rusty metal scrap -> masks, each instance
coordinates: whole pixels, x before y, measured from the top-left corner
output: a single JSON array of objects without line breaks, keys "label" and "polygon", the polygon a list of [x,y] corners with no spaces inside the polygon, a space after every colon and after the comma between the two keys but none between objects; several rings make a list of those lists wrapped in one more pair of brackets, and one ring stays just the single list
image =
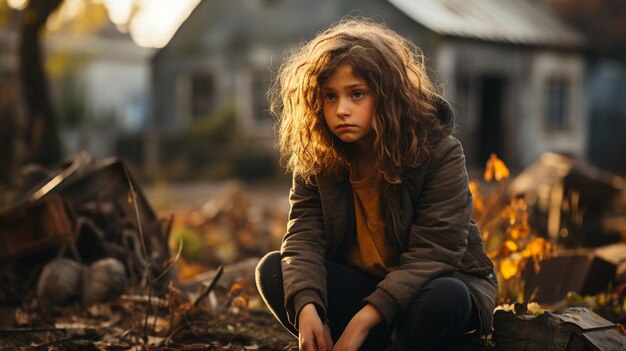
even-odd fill
[{"label": "rusty metal scrap", "polygon": [[59,196],[51,196],[46,198],[18,206],[0,214],[0,262],[13,262],[31,253],[63,244],[68,244],[76,240],[76,218],[74,213],[67,202]]}]

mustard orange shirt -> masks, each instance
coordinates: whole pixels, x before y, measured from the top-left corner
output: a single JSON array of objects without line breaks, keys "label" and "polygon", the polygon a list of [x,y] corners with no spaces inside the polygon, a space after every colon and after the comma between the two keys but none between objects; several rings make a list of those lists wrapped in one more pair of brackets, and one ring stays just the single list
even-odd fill
[{"label": "mustard orange shirt", "polygon": [[355,173],[351,168],[350,177],[350,182],[352,186],[356,220],[356,229],[357,239],[347,250],[346,255],[347,263],[352,266],[357,267],[371,274],[381,277],[394,270],[398,267],[400,259],[400,250],[397,245],[388,238],[385,233],[385,224],[382,212],[381,190],[377,183],[370,178],[355,179]]}]

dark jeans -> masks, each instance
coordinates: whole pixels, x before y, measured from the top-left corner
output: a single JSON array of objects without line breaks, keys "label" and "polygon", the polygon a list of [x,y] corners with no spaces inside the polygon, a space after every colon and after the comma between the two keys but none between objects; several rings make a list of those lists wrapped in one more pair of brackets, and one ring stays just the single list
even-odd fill
[{"label": "dark jeans", "polygon": [[[442,276],[432,280],[423,287],[406,313],[399,315],[392,326],[387,326],[384,322],[371,330],[361,350],[383,350],[393,343],[394,350],[444,350],[456,340],[462,337],[467,331],[478,328],[479,323],[476,310],[468,289],[463,282],[452,276]],[[327,315],[333,341],[336,342],[350,320],[363,306],[363,299],[373,292],[381,279],[349,266],[327,260],[327,288],[328,298]],[[298,332],[288,320],[284,305],[284,294],[279,252],[270,252],[258,263],[256,274],[256,283],[259,291],[268,307],[285,328],[297,337]]]}]

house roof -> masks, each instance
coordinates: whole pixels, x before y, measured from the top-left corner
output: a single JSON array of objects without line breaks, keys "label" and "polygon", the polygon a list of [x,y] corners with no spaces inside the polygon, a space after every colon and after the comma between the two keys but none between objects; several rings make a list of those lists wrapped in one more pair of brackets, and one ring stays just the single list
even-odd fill
[{"label": "house roof", "polygon": [[414,20],[433,31],[442,35],[452,36],[498,42],[531,45],[570,47],[581,47],[585,41],[583,36],[563,23],[560,19],[546,8],[540,4],[526,0],[387,0]]}]

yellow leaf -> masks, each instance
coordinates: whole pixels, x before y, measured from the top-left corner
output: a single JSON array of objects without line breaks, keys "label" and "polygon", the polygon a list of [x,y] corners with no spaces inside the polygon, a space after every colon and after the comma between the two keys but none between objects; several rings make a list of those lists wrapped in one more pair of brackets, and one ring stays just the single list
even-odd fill
[{"label": "yellow leaf", "polygon": [[500,181],[509,177],[510,173],[509,170],[503,161],[498,158],[495,153],[492,153],[486,165],[484,176],[485,181],[490,181],[495,178],[496,181]]},{"label": "yellow leaf", "polygon": [[535,239],[529,244],[527,248],[529,249],[532,256],[543,256],[543,252],[544,254],[546,247],[547,249],[546,243],[544,238],[539,237]]},{"label": "yellow leaf", "polygon": [[492,260],[493,260],[498,256],[499,252],[498,250],[492,250],[487,253],[489,258]]},{"label": "yellow leaf", "polygon": [[469,188],[474,200],[474,207],[477,212],[481,212],[484,211],[485,207],[483,199],[479,192],[478,187],[478,182],[474,180],[471,180],[469,184]]},{"label": "yellow leaf", "polygon": [[518,245],[514,242],[512,240],[508,240],[505,242],[505,246],[509,251],[514,252],[518,250]]},{"label": "yellow leaf", "polygon": [[518,271],[518,265],[512,260],[508,258],[504,258],[500,263],[500,271],[501,275],[504,280],[508,280],[517,275]]},{"label": "yellow leaf", "polygon": [[520,236],[520,232],[519,228],[515,227],[513,227],[509,229],[509,234],[511,238],[515,240],[519,238]]}]

